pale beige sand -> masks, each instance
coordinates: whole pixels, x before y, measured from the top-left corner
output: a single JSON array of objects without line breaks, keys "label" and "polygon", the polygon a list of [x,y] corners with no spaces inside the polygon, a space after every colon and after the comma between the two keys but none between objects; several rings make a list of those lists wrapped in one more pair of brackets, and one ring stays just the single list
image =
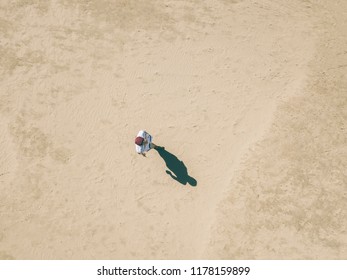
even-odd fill
[{"label": "pale beige sand", "polygon": [[[245,157],[237,174],[230,183],[232,191],[219,207],[219,216],[212,232],[208,250],[210,258],[227,259],[239,258],[254,259],[347,259],[347,136],[346,132],[347,114],[347,2],[338,2],[332,7],[328,1],[321,4],[323,17],[315,23],[320,35],[315,56],[309,64],[308,80],[303,89],[304,95],[291,98],[285,103],[280,105],[269,134]],[[335,8],[339,7],[340,13]]]},{"label": "pale beige sand", "polygon": [[[0,258],[31,259],[193,259],[206,258],[346,258],[346,132],[346,27],[344,22],[346,7],[345,1],[337,1],[329,8],[329,1],[180,1],[87,1],[1,1],[0,16],[0,191]],[[181,185],[166,174],[165,163],[156,151],[149,151],[147,158],[136,155],[133,142],[139,129],[145,129],[153,135],[155,144],[163,145],[187,166],[189,174],[197,180],[197,186]]]}]

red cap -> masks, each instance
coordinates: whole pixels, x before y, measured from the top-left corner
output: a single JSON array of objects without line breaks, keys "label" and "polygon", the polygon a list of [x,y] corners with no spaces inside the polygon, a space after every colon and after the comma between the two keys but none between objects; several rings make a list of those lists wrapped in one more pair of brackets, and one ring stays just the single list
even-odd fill
[{"label": "red cap", "polygon": [[136,137],[135,142],[135,144],[141,146],[144,140],[144,138],[142,137]]}]

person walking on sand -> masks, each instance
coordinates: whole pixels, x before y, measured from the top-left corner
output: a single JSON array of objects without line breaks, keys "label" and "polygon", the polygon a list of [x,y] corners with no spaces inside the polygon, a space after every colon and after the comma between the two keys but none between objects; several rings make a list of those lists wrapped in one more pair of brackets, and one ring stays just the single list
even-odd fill
[{"label": "person walking on sand", "polygon": [[158,146],[153,143],[152,142],[152,137],[150,134],[143,130],[140,130],[135,139],[135,145],[136,151],[137,153],[142,155],[142,156],[146,157],[146,152],[153,148],[157,150],[164,149],[164,147],[162,147]]}]

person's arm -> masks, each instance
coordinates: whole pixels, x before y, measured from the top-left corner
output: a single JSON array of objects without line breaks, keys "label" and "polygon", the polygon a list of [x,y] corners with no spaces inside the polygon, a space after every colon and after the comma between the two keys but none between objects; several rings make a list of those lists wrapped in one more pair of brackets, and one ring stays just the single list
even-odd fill
[{"label": "person's arm", "polygon": [[145,157],[146,157],[145,148],[144,150],[145,145],[145,141],[147,140],[144,140],[143,144],[141,146],[141,155]]},{"label": "person's arm", "polygon": [[138,154],[143,156],[146,157],[146,154],[145,153],[143,144],[140,146],[136,146],[137,152]]},{"label": "person's arm", "polygon": [[144,132],[144,136],[143,136],[146,142],[146,143],[150,143],[151,142],[151,138],[152,138],[150,134],[145,131]]}]

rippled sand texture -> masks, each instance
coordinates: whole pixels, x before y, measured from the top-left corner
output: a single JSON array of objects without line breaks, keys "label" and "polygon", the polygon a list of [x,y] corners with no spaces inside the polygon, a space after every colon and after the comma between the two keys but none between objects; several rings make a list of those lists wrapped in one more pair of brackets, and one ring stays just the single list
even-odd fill
[{"label": "rippled sand texture", "polygon": [[[346,142],[347,4],[343,1],[268,1],[226,1],[82,0],[0,1],[0,259],[172,259],[231,258],[241,259],[346,258],[346,172],[347,168]],[[150,151],[146,158],[136,155],[133,141],[139,129],[145,129],[154,136],[154,143],[165,146],[167,151],[184,163],[190,176],[197,180],[197,186],[184,185],[172,179],[166,172],[166,163],[156,151]]]},{"label": "rippled sand texture", "polygon": [[347,259],[347,138],[346,134],[347,112],[347,24],[346,20],[347,4],[341,0],[331,5],[328,1],[320,4],[321,18],[317,19],[315,29],[319,36],[314,57],[310,63],[303,94],[280,105],[269,133],[264,140],[257,143],[241,164],[242,168],[233,179],[231,183],[232,191],[219,207],[219,218],[214,228],[209,247],[210,257],[223,259]]}]

